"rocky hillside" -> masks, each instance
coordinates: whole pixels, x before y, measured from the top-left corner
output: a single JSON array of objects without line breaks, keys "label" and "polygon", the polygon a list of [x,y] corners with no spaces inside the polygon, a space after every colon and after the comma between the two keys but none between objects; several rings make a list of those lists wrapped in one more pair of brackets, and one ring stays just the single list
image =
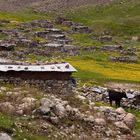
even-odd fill
[{"label": "rocky hillside", "polygon": [[[88,140],[92,139],[103,140],[113,140],[117,139],[124,140],[134,140],[139,137],[139,133],[134,129],[137,119],[133,114],[127,112],[122,108],[115,109],[111,107],[107,106],[102,102],[99,106],[99,100],[101,100],[101,95],[95,92],[88,89],[83,88],[79,89],[75,89],[74,93],[70,93],[67,95],[57,95],[47,94],[43,91],[39,90],[36,88],[22,85],[14,86],[9,84],[8,86],[1,86],[0,90],[1,94],[0,103],[0,120],[1,118],[0,126],[0,130],[6,133],[0,133],[0,139],[3,140],[6,136],[7,140],[11,140],[12,138],[15,140],[25,139],[30,140],[59,140],[63,139],[72,140]],[[84,96],[88,93],[88,97]],[[5,134],[8,133],[10,137]]]},{"label": "rocky hillside", "polygon": [[[12,77],[8,79],[0,78],[0,140],[77,140],[139,140],[140,138],[140,34],[140,0],[124,0],[109,4],[112,0],[26,0],[0,0],[0,62],[13,62],[18,61],[26,63],[26,64],[60,62],[66,61],[73,65],[79,71],[73,74],[77,82],[77,87],[73,87],[70,93],[67,89],[67,94],[55,94],[56,89],[46,91],[35,85],[33,80],[31,85],[27,81],[17,80]],[[129,98],[123,99],[121,103],[122,107],[117,108],[109,106],[109,99],[107,87],[117,89],[120,93],[124,88]],[[50,14],[50,11],[57,11],[57,14]],[[38,85],[45,84],[38,80]],[[93,5],[98,3],[100,6]],[[62,12],[65,8],[66,12]]]}]

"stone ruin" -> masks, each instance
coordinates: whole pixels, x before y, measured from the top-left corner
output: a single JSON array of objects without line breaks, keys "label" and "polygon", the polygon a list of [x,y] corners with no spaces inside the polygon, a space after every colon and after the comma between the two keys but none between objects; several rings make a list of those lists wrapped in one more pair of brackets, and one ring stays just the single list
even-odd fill
[{"label": "stone ruin", "polygon": [[[75,55],[79,55],[81,51],[115,51],[120,52],[120,53],[125,55],[126,56],[120,57],[110,57],[110,60],[114,62],[120,61],[121,62],[136,63],[137,60],[134,58],[128,58],[127,55],[137,55],[137,50],[133,49],[133,50],[128,48],[127,50],[121,45],[105,45],[100,48],[93,46],[86,48],[88,47],[83,47],[72,45],[72,39],[68,37],[68,34],[75,33],[91,33],[91,29],[90,29],[86,26],[80,25],[82,24],[75,23],[64,18],[63,18],[58,17],[55,21],[43,20],[36,20],[29,22],[17,24],[18,25],[14,28],[10,29],[8,28],[4,28],[0,29],[0,32],[6,35],[6,39],[3,39],[1,45],[1,50],[5,51],[1,52],[0,56],[5,57],[9,59],[21,59],[21,56],[24,60],[30,53],[34,55],[52,56],[55,54],[61,55],[66,54],[74,56]],[[112,40],[112,36],[108,35],[104,35],[100,36],[95,36],[95,39],[104,42],[110,41]],[[55,24],[59,24],[70,27],[72,29],[68,32],[66,32],[58,28],[55,28]],[[11,53],[5,52],[7,51],[11,51]],[[16,47],[19,48],[17,47],[21,48],[17,50]]]},{"label": "stone ruin", "polygon": [[98,40],[102,42],[112,41],[112,36],[108,35],[103,35],[105,36],[101,36],[97,37],[97,41]]},{"label": "stone ruin", "polygon": [[122,49],[121,54],[127,55],[131,55],[136,56],[136,54],[138,50],[135,48],[128,48],[123,50]]},{"label": "stone ruin", "polygon": [[124,49],[125,48],[121,45],[106,45],[102,46],[101,50],[108,51],[120,51]]},{"label": "stone ruin", "polygon": [[74,25],[75,23],[64,18],[60,17],[59,17],[55,19],[55,23],[58,24],[64,25],[65,26],[69,26],[70,27]]},{"label": "stone ruin", "polygon": [[91,30],[86,26],[81,25],[77,25],[72,27],[72,31],[75,33],[91,33]]},{"label": "stone ruin", "polygon": [[110,56],[109,59],[113,62],[120,62],[133,63],[138,63],[138,59],[134,57],[124,56],[115,56],[117,57]]},{"label": "stone ruin", "polygon": [[54,94],[71,94],[73,89],[73,84],[71,80],[64,80],[66,81],[60,80],[38,80],[40,79],[36,80],[23,80],[20,78],[8,78],[0,77],[0,83],[3,84],[12,84],[16,86],[23,85],[29,85],[33,87],[37,87],[42,90],[43,90],[47,93]]},{"label": "stone ruin", "polygon": [[23,30],[28,28],[32,28],[31,29],[35,27],[48,28],[53,28],[53,25],[51,21],[45,20],[35,20],[30,22],[19,24],[18,23],[17,28]]},{"label": "stone ruin", "polygon": [[56,24],[60,24],[66,26],[71,27],[72,32],[75,33],[91,33],[92,31],[93,30],[89,29],[89,27],[79,24],[73,22],[66,19],[67,18],[58,17],[55,21]]},{"label": "stone ruin", "polygon": [[0,51],[13,51],[16,46],[17,45],[11,42],[5,41],[0,40]]}]

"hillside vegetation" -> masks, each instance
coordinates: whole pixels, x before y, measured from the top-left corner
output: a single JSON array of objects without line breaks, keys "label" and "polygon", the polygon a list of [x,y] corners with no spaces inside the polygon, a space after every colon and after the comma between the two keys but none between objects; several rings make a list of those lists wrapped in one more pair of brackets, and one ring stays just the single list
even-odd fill
[{"label": "hillside vegetation", "polygon": [[[94,34],[88,35],[75,34],[73,37],[77,44],[84,46],[99,46],[99,47],[103,45],[102,42],[99,42],[92,39],[93,36],[106,34],[114,36],[113,37],[113,41],[107,43],[110,44],[120,44],[125,46],[125,48],[132,47],[140,48],[140,43],[128,42],[127,43],[128,38],[130,38],[133,36],[139,36],[140,34],[140,1],[138,0],[126,0],[117,2],[114,3],[109,5],[95,6],[84,6],[76,10],[71,10],[71,12],[67,12],[66,16],[65,17],[73,21],[78,23],[82,23],[85,25],[89,26],[94,32]],[[97,81],[113,81],[136,82],[140,82],[140,71],[139,64],[114,63],[108,62],[107,56],[112,55],[118,55],[111,52],[107,53],[103,53],[83,54],[82,56],[68,59],[74,66],[76,66],[79,71],[80,72],[75,75],[78,77],[82,79],[89,79],[91,80],[93,76]]]},{"label": "hillside vegetation", "polygon": [[83,23],[86,25],[90,26],[95,32],[100,33],[105,32],[109,34],[118,35],[135,35],[140,33],[140,1],[138,0],[125,0],[123,1],[118,1],[112,4],[103,6],[88,6],[82,7],[78,9],[67,13],[66,16],[68,18],[76,22]]}]

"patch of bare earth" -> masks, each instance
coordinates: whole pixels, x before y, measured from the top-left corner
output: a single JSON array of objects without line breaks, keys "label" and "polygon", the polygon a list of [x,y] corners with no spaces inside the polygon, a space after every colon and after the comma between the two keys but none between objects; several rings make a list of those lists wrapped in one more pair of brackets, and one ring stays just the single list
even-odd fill
[{"label": "patch of bare earth", "polygon": [[124,83],[118,83],[110,82],[105,85],[106,86],[110,88],[117,89],[118,88],[122,89],[135,90],[140,90],[140,85],[138,84]]},{"label": "patch of bare earth", "polygon": [[1,0],[0,3],[0,10],[5,11],[13,11],[23,9],[29,7],[31,7],[39,10],[46,11],[61,11],[61,12],[66,9],[76,8],[82,6],[94,4],[103,4],[101,5],[107,4],[115,0],[76,0],[78,1],[72,0],[21,0],[23,1],[19,0]]}]

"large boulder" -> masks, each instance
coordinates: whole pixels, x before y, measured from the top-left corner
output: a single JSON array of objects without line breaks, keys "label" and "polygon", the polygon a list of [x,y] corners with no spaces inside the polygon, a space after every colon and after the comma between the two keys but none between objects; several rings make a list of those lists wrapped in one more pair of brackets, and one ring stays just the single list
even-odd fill
[{"label": "large boulder", "polygon": [[22,100],[23,103],[27,103],[32,104],[35,100],[36,102],[36,99],[31,97],[26,97],[22,99]]},{"label": "large boulder", "polygon": [[140,41],[140,37],[138,36],[132,36],[132,40],[131,38],[132,42],[136,42]]},{"label": "large boulder", "polygon": [[66,110],[62,104],[59,104],[54,107],[54,112],[59,118],[63,118],[66,114]]},{"label": "large boulder", "polygon": [[5,113],[14,114],[15,111],[15,107],[9,102],[2,102],[4,103],[0,103],[0,111]]},{"label": "large boulder", "polygon": [[124,121],[127,126],[131,129],[133,129],[134,126],[136,122],[137,121],[135,116],[133,114],[129,113],[124,117]]},{"label": "large boulder", "polygon": [[35,114],[44,115],[49,115],[51,110],[54,106],[53,102],[50,100],[46,98],[42,98],[40,101],[41,106],[37,109],[33,111],[33,115],[35,112]]},{"label": "large boulder", "polygon": [[87,100],[86,99],[86,97],[79,95],[77,95],[76,98],[77,98],[81,101]]},{"label": "large boulder", "polygon": [[106,125],[106,121],[102,118],[96,118],[95,121],[95,125],[104,126]]},{"label": "large boulder", "polygon": [[114,123],[115,125],[120,131],[121,132],[125,134],[127,134],[131,133],[131,131],[129,127],[124,123],[121,121],[116,122]]},{"label": "large boulder", "polygon": [[29,112],[32,111],[35,106],[35,104],[28,103],[24,102],[26,103],[19,104],[18,109],[19,110],[15,112],[18,114],[22,113],[20,112],[27,113]]},{"label": "large boulder", "polygon": [[12,140],[12,139],[8,134],[4,133],[0,133],[0,140]]},{"label": "large boulder", "polygon": [[126,114],[126,111],[121,107],[118,108],[114,111],[118,114]]},{"label": "large boulder", "polygon": [[95,121],[94,116],[90,115],[91,116],[84,116],[83,120],[88,123],[95,123]]}]

